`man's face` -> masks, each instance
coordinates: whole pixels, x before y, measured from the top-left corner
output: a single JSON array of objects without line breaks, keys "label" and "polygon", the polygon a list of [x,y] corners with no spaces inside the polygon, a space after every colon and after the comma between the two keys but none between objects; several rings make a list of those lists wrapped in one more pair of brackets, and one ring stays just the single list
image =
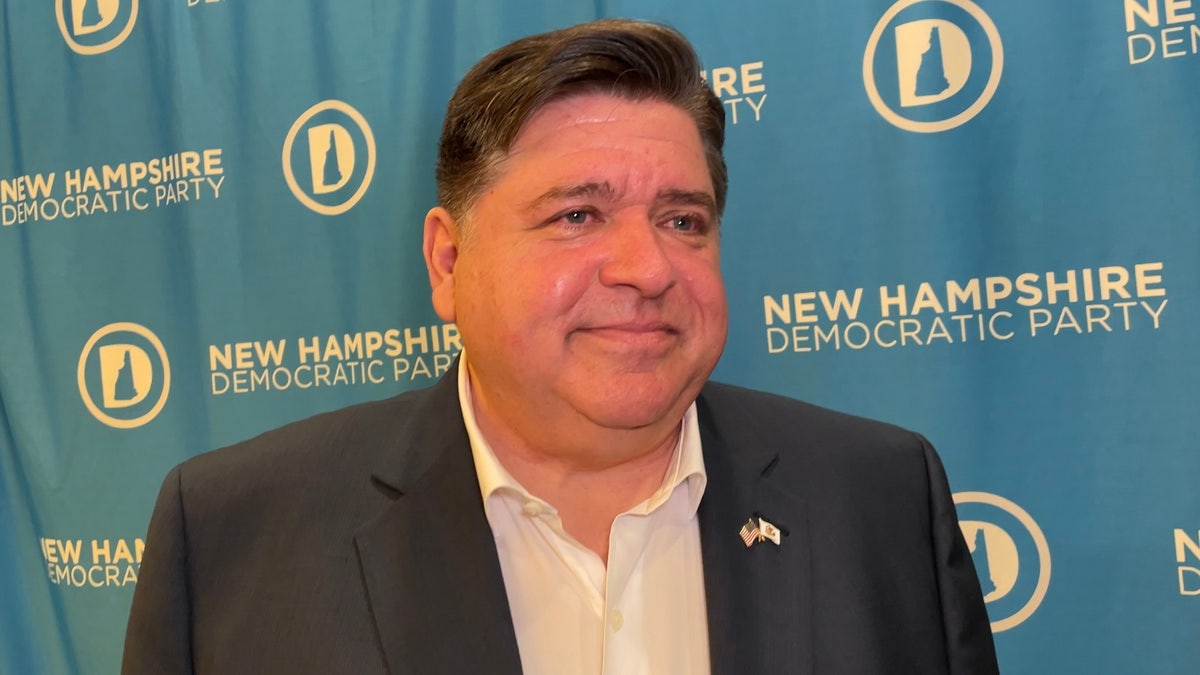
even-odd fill
[{"label": "man's face", "polygon": [[718,227],[713,188],[696,125],[682,109],[657,101],[631,101],[602,94],[582,94],[548,104],[532,115],[490,184],[469,214],[470,235],[463,240],[443,209],[432,210],[426,224],[426,254],[434,287],[434,305],[442,319],[457,322],[470,365],[476,406],[528,435],[530,429],[564,424],[571,428],[635,429],[677,423],[717,363],[726,338],[727,308],[719,265]]}]

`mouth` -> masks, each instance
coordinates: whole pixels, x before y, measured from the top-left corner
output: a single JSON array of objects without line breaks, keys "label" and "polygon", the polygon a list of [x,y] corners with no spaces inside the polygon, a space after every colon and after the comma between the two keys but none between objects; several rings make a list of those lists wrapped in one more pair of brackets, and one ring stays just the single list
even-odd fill
[{"label": "mouth", "polygon": [[625,345],[632,348],[651,348],[660,347],[674,342],[679,335],[678,329],[671,325],[664,322],[626,322],[585,327],[576,331],[581,335],[617,345]]}]

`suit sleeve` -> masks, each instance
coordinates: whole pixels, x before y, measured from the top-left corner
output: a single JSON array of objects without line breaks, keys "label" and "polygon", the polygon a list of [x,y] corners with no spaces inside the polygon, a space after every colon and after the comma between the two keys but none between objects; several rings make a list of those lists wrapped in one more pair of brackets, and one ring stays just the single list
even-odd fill
[{"label": "suit sleeve", "polygon": [[928,477],[933,538],[949,674],[954,675],[991,675],[999,672],[990,624],[974,564],[958,523],[957,514],[943,466],[936,452],[926,439],[922,438]]},{"label": "suit sleeve", "polygon": [[151,519],[126,633],[121,675],[178,675],[193,672],[191,650],[191,604],[188,566],[186,525],[182,506],[180,468],[176,467],[166,478],[158,496]]}]

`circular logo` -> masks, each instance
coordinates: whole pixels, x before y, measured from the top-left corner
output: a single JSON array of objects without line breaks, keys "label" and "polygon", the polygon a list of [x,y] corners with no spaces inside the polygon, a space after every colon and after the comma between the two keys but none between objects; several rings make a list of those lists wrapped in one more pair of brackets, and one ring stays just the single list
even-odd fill
[{"label": "circular logo", "polygon": [[974,117],[988,104],[998,87],[1003,67],[1003,51],[999,32],[987,14],[970,0],[898,0],[884,14],[871,33],[863,58],[863,79],[868,97],[877,112],[893,125],[909,131],[925,133],[941,132],[960,126]]},{"label": "circular logo", "polygon": [[376,155],[375,142],[369,125],[358,111],[341,101],[327,100],[310,107],[293,124],[286,137],[282,154],[283,172],[289,188],[299,201],[313,211],[326,215],[341,214],[354,206],[368,189],[375,167]]},{"label": "circular logo", "polygon": [[93,333],[83,348],[78,363],[77,376],[80,395],[86,407],[96,419],[112,427],[126,429],[142,426],[154,418],[162,409],[168,397],[170,385],[170,368],[166,352],[160,340],[148,329],[135,323],[121,322],[107,325]]},{"label": "circular logo", "polygon": [[1051,561],[1048,543],[1041,529],[1029,514],[1013,502],[993,494],[982,492],[962,492],[954,495],[961,529],[971,552],[987,606],[993,632],[998,633],[1019,625],[1035,612],[1044,598],[1050,582]]},{"label": "circular logo", "polygon": [[120,45],[132,32],[138,14],[138,0],[56,0],[55,5],[57,20],[62,36],[73,51],[85,55],[94,55],[108,51]]}]

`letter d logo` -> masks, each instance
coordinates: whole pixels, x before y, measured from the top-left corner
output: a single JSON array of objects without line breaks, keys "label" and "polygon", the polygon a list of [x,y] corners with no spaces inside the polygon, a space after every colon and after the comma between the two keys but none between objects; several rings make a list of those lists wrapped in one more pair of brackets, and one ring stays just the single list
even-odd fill
[{"label": "letter d logo", "polygon": [[89,339],[81,351],[77,372],[77,379],[81,397],[87,409],[96,419],[109,426],[126,429],[142,426],[154,418],[163,408],[169,395],[170,383],[170,368],[165,349],[153,332],[138,324],[123,322],[107,325],[96,331]]},{"label": "letter d logo", "polygon": [[73,51],[83,55],[94,55],[108,51],[120,45],[130,34],[136,22],[138,11],[138,0],[56,0],[55,5],[57,21],[63,38]]},{"label": "letter d logo", "polygon": [[296,199],[312,211],[325,215],[338,215],[351,209],[367,192],[375,170],[376,152],[374,137],[367,121],[357,110],[342,101],[328,100],[314,105],[304,112],[292,125],[285,138],[282,154],[282,168],[285,180]]}]

